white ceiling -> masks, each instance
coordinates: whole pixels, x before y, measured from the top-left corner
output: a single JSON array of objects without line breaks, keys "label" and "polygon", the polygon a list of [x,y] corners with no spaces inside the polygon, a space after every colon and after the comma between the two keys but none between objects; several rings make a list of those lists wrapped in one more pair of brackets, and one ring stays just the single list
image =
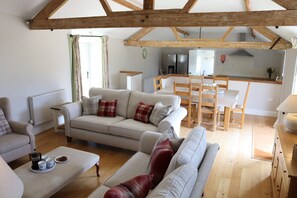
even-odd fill
[{"label": "white ceiling", "polygon": [[[70,0],[54,14],[52,18],[82,17],[85,16],[105,16],[105,13],[99,1],[100,0]],[[17,16],[27,20],[31,18],[50,0],[0,0],[0,12]],[[245,11],[244,0],[199,0],[190,12],[217,12],[240,11]],[[107,28],[109,29],[85,30],[83,31],[111,35],[121,38],[126,38],[138,30],[140,28],[123,28],[119,29],[115,28]],[[252,11],[267,10],[282,10],[283,8],[271,0],[250,0],[251,8]],[[182,8],[188,0],[155,0],[155,9],[169,9]],[[284,38],[288,40],[297,35],[297,27],[282,27],[277,28],[273,27],[268,27],[272,30]],[[225,32],[228,28],[206,28],[202,27],[202,33],[210,32],[214,33]],[[110,0],[108,0],[113,11],[123,11],[128,9]],[[248,28],[244,27],[239,27],[233,30],[234,33],[248,32]],[[187,31],[196,33],[200,31],[198,27],[193,28],[182,28]],[[142,8],[142,0],[129,0],[129,1]]]}]

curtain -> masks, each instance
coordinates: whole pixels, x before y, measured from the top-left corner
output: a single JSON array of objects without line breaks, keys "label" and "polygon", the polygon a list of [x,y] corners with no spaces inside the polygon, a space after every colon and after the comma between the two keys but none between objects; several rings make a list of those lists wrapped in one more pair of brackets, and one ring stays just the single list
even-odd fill
[{"label": "curtain", "polygon": [[103,78],[103,88],[109,88],[109,73],[108,56],[108,48],[107,44],[108,38],[107,36],[102,36],[102,70],[103,74],[102,72]]},{"label": "curtain", "polygon": [[72,79],[72,98],[73,102],[81,100],[82,94],[82,85],[81,68],[80,55],[79,44],[79,40],[80,36],[78,35],[73,35],[71,36],[70,37],[71,47],[72,63],[71,61]]}]

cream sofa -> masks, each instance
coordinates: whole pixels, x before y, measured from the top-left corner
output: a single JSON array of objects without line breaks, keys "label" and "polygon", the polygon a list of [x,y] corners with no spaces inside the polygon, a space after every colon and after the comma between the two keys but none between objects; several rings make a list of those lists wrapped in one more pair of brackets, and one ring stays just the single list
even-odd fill
[{"label": "cream sofa", "polygon": [[[151,191],[147,197],[156,197],[160,198],[164,197],[169,198],[173,197],[184,198],[198,198],[203,196],[204,192],[204,188],[217,153],[219,149],[219,145],[215,143],[211,144],[206,142],[206,130],[202,127],[195,127],[185,139],[171,160],[167,170],[163,179],[156,188]],[[148,164],[150,160],[150,154],[151,154],[155,143],[162,134],[148,131],[142,135],[140,142],[139,151],[134,155],[114,174],[91,194],[88,198],[103,198],[105,194],[110,188],[137,176],[140,175],[148,174]]]},{"label": "cream sofa", "polygon": [[[146,131],[164,132],[172,126],[177,134],[178,136],[180,129],[181,121],[187,114],[186,108],[180,107],[180,97],[172,95],[157,95],[134,91],[96,88],[90,88],[89,93],[90,97],[98,95],[101,95],[103,100],[110,100],[117,99],[117,113],[116,117],[99,117],[96,115],[82,115],[82,102],[77,102],[69,104],[62,107],[61,111],[65,119],[65,135],[67,136],[67,140],[70,141],[72,137],[80,139],[127,149],[137,151],[138,149],[140,137]],[[171,105],[172,110],[170,114],[160,122],[158,126],[151,124],[147,124],[134,120],[135,111],[139,102],[142,102],[146,104],[153,104],[160,102],[165,105]]]}]

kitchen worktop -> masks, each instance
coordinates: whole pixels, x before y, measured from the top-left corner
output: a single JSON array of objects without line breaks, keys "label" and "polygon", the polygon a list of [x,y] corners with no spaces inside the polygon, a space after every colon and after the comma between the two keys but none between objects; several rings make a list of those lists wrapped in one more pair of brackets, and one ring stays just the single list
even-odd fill
[{"label": "kitchen worktop", "polygon": [[[278,84],[282,84],[282,80],[278,80],[266,78],[257,77],[253,77],[237,76],[219,75],[216,76],[227,77],[229,77],[229,80],[236,81],[243,81],[256,82],[263,83]],[[166,74],[168,75],[163,75],[164,80],[165,79],[171,77],[187,77],[190,75],[176,74]],[[205,76],[205,79],[212,79],[212,75],[208,75],[210,76]]]}]

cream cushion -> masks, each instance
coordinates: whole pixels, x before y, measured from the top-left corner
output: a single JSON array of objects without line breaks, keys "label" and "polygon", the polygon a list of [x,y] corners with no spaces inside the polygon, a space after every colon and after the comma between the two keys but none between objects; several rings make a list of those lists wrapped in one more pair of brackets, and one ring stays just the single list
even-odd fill
[{"label": "cream cushion", "polygon": [[30,142],[29,136],[25,135],[23,135],[15,133],[11,133],[1,136],[0,141],[0,145],[1,145],[0,149],[0,153],[5,153],[12,150],[19,148],[20,148],[29,144]]},{"label": "cream cushion", "polygon": [[94,115],[87,115],[83,116],[77,117],[72,120],[71,121],[71,127],[82,129],[89,131],[91,131],[101,133],[109,133],[108,131],[108,127],[114,123],[121,122],[119,121],[125,120],[125,118],[121,116],[111,117],[100,117],[100,119],[98,119],[98,116]]},{"label": "cream cushion", "polygon": [[85,96],[82,96],[83,113],[83,115],[97,115],[99,104],[99,100],[103,97],[98,95],[99,96],[94,96],[89,98]]},{"label": "cream cushion", "polygon": [[144,123],[131,119],[127,119],[120,122],[115,123],[110,126],[109,131],[110,134],[119,136],[123,137],[132,138],[130,139],[140,140],[141,135],[146,131],[157,131],[157,127],[152,124],[148,124]]},{"label": "cream cushion", "polygon": [[0,107],[0,136],[4,135],[8,133],[12,133],[11,127],[10,126],[6,118],[2,109]]},{"label": "cream cushion", "polygon": [[165,198],[186,198],[190,197],[191,192],[195,184],[195,183],[197,176],[197,169],[189,165],[184,165],[175,170],[163,179],[158,185],[147,197],[150,198],[156,198],[156,197],[160,198],[164,197]]},{"label": "cream cushion", "polygon": [[110,188],[103,185],[101,186],[94,191],[93,190],[92,194],[89,195],[88,198],[103,198],[105,194]]},{"label": "cream cushion", "polygon": [[2,158],[0,155],[0,178],[0,197],[7,198],[13,198],[22,197],[24,189],[24,186],[21,180],[7,164]]},{"label": "cream cushion", "polygon": [[141,152],[137,152],[136,154],[131,157],[120,169],[105,182],[104,185],[109,187],[113,187],[119,184],[129,180],[139,175],[142,175],[147,174],[147,166],[149,162],[150,156],[150,155]]},{"label": "cream cushion", "polygon": [[102,99],[105,100],[117,100],[117,111],[116,109],[117,115],[127,118],[127,108],[130,95],[130,91],[128,90],[121,90],[111,89],[95,88],[91,88],[89,91],[89,93],[90,97],[98,95],[102,95]]},{"label": "cream cushion", "polygon": [[205,128],[201,127],[195,127],[189,134],[185,139],[171,160],[166,172],[165,175],[166,176],[172,172],[174,170],[182,165],[187,164],[189,164],[195,167],[199,167],[199,165],[203,159],[207,144],[206,137],[206,132]]},{"label": "cream cushion", "polygon": [[171,105],[166,105],[166,106],[161,103],[162,102],[157,102],[154,106],[154,107],[149,118],[150,123],[155,124],[153,125],[158,126],[161,121],[162,120],[170,113]]}]

